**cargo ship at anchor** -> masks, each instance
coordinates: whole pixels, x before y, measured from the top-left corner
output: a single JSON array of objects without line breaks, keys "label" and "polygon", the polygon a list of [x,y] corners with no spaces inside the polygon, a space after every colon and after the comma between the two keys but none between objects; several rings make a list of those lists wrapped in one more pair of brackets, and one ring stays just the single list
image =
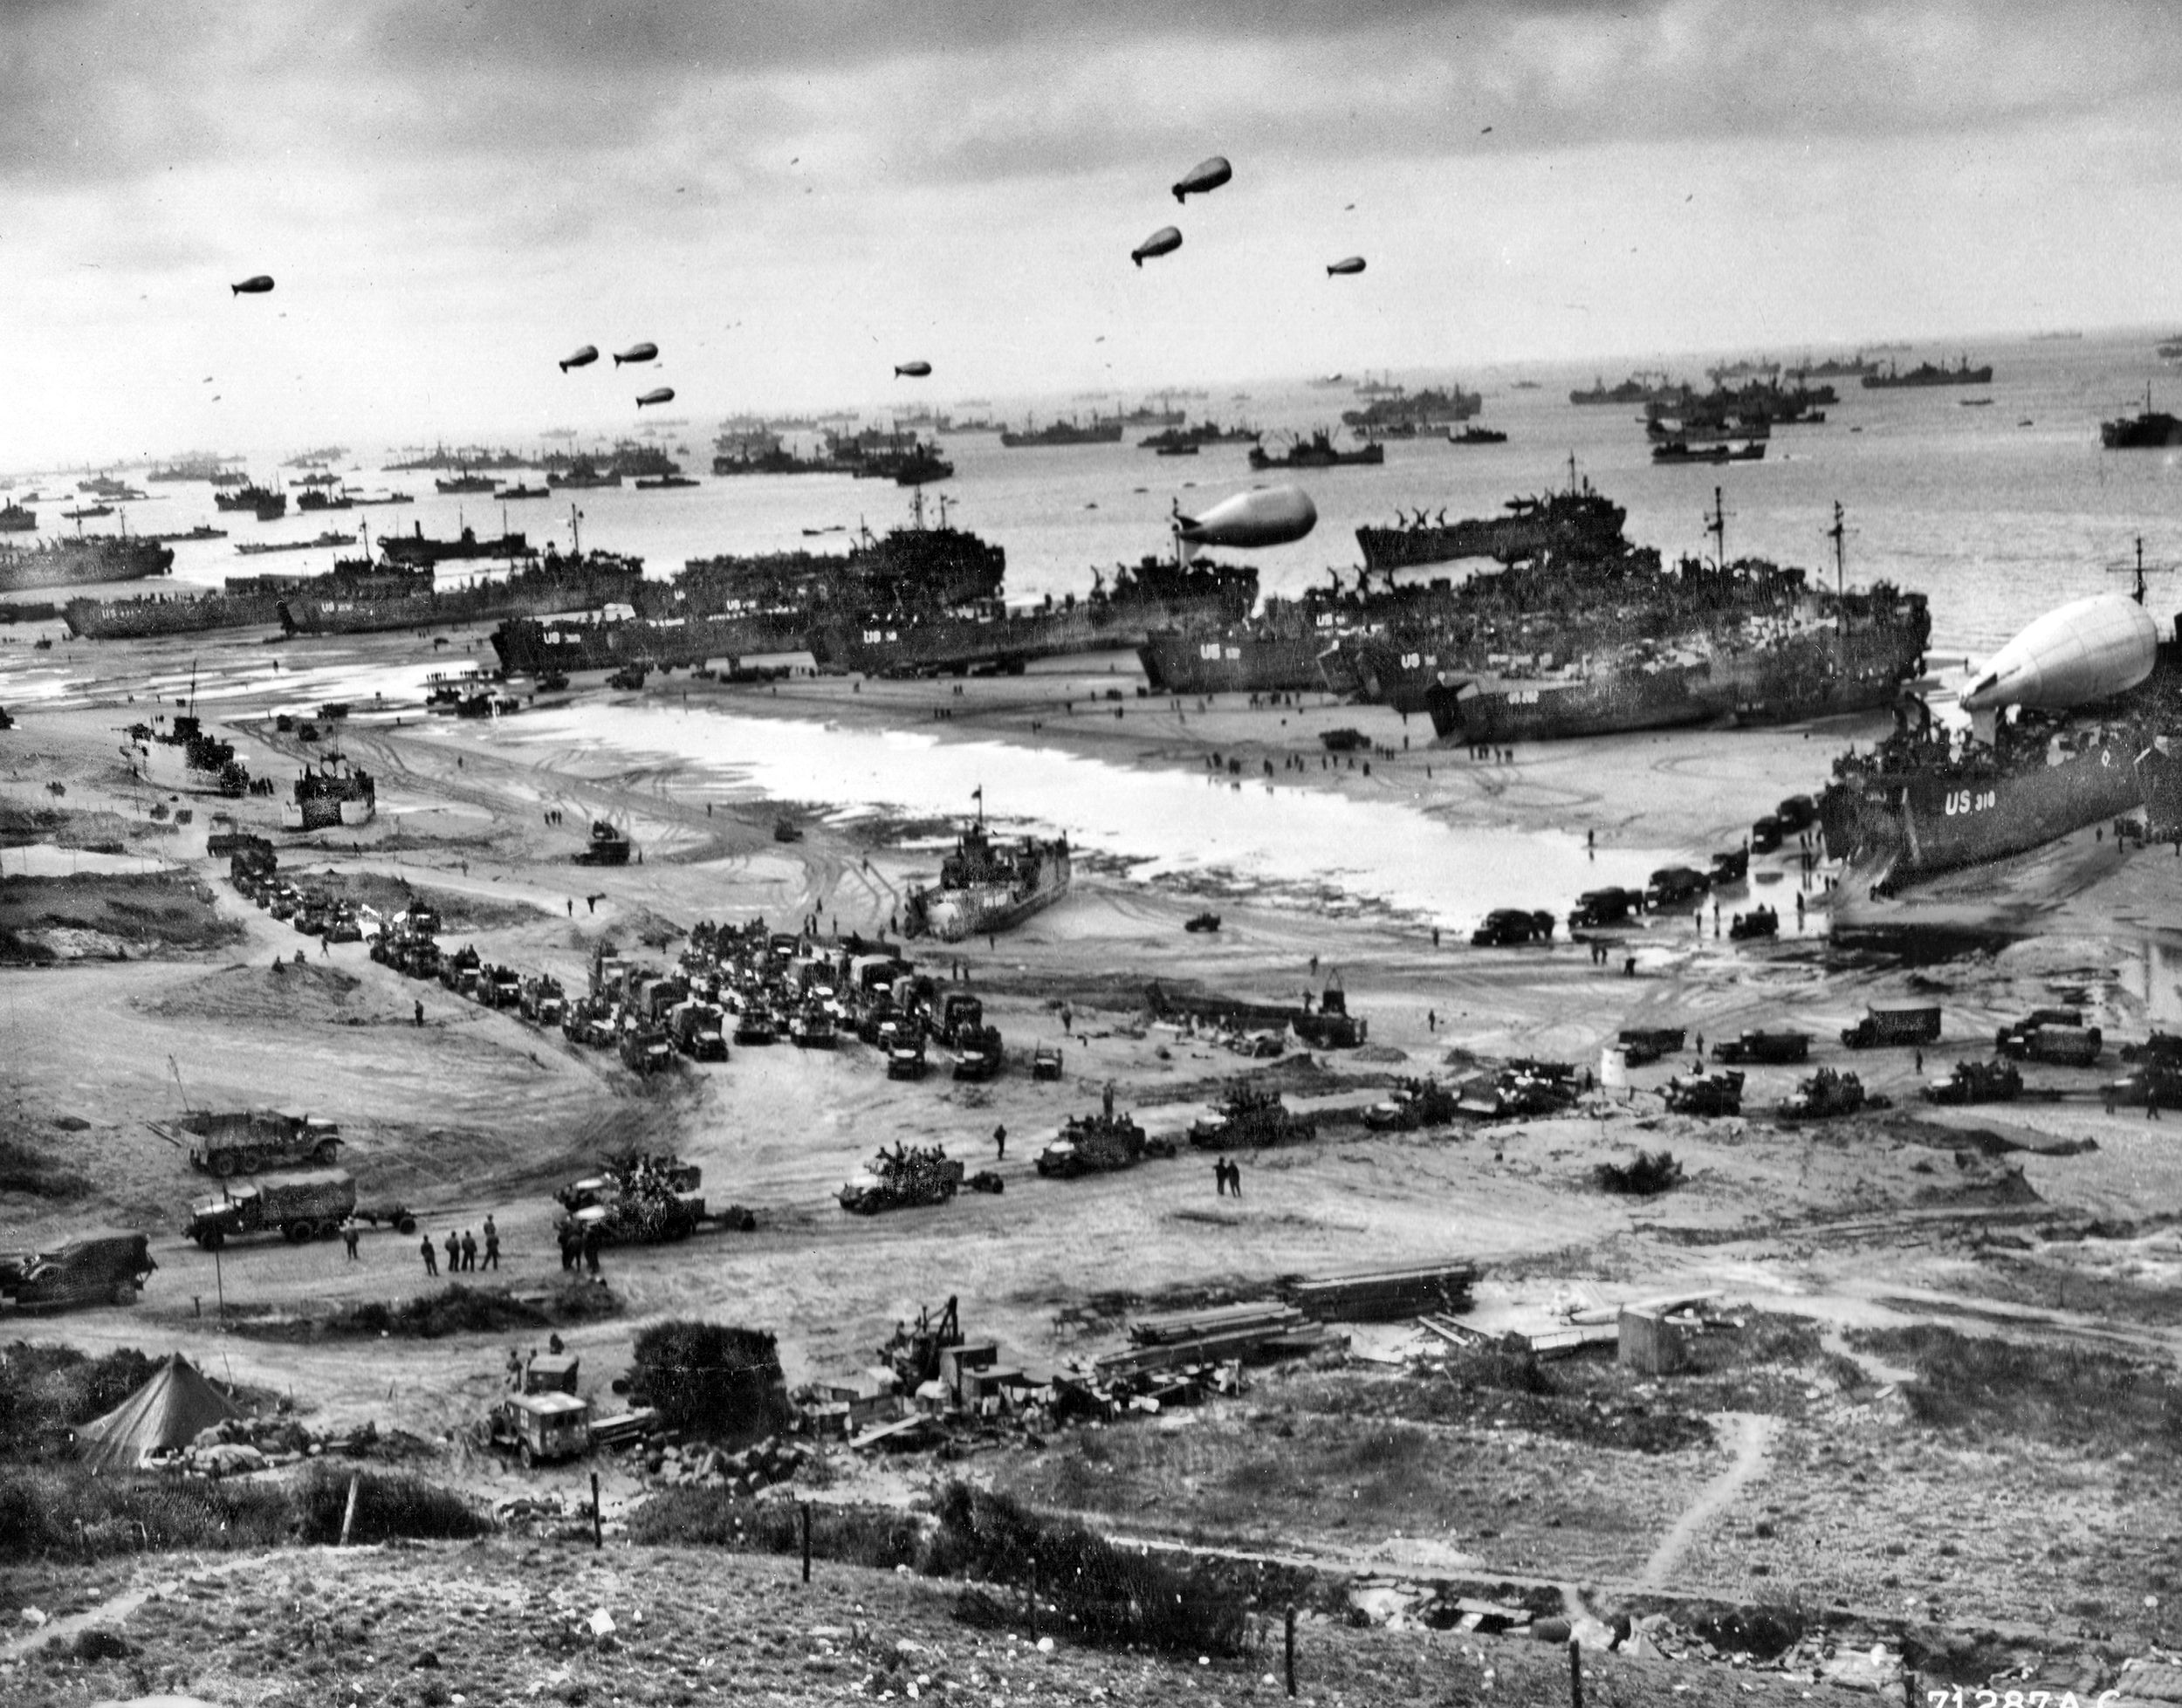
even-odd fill
[{"label": "cargo ship at anchor", "polygon": [[1520,497],[1506,501],[1504,516],[1447,522],[1444,508],[1433,520],[1421,509],[1393,527],[1360,526],[1355,532],[1366,571],[1383,572],[1472,558],[1490,558],[1509,565],[1552,552],[1591,552],[1617,549],[1627,511],[1575,478],[1572,462],[1569,490],[1548,492],[1542,497]]},{"label": "cargo ship at anchor", "polygon": [[1070,851],[1065,837],[1044,841],[1027,836],[1012,847],[994,843],[982,818],[982,789],[978,790],[978,818],[959,835],[955,850],[943,860],[937,888],[911,889],[903,909],[903,936],[930,936],[950,943],[1011,929],[1066,895],[1071,881]]},{"label": "cargo ship at anchor", "polygon": [[2143,608],[2141,580],[2135,600],[2111,594],[2077,601],[2038,619],[1999,653],[1960,699],[1973,718],[1968,730],[1944,728],[1921,700],[1900,708],[1894,733],[1867,752],[1842,755],[1818,807],[1828,852],[1846,861],[1845,889],[1888,895],[1911,882],[2029,852],[2074,833],[2146,809],[2150,833],[2163,839],[2182,833],[2182,766],[2167,751],[2182,737],[2182,621],[2170,621],[2165,631]]}]

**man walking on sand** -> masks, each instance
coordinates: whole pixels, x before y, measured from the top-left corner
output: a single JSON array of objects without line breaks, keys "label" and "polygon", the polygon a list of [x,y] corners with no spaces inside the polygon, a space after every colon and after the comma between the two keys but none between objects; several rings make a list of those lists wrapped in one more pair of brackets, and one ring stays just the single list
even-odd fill
[{"label": "man walking on sand", "polygon": [[431,1237],[427,1232],[421,1241],[421,1251],[424,1269],[428,1277],[436,1277],[438,1273],[435,1247]]},{"label": "man walking on sand", "polygon": [[1225,1197],[1227,1186],[1227,1163],[1224,1156],[1216,1158],[1215,1167],[1216,1195]]}]

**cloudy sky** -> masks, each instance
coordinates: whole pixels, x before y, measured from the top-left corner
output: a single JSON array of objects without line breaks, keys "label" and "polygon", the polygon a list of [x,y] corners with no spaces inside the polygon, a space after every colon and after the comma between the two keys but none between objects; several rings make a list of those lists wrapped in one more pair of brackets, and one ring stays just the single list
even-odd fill
[{"label": "cloudy sky", "polygon": [[[1222,5],[1205,0],[0,0],[0,468],[184,449],[387,442],[627,423],[643,383],[675,385],[679,415],[888,401],[895,361],[931,360],[930,400],[1277,379],[1324,370],[1635,359],[1665,351],[1822,347],[1874,340],[2182,321],[2182,6],[2126,0],[1343,0]],[[586,341],[610,351],[642,338],[665,353],[642,382],[607,364],[564,377],[554,360]],[[1166,185],[1210,153],[1233,159],[1233,183],[1178,209]],[[1184,247],[1137,271],[1129,250],[1170,221]],[[272,296],[233,298],[227,284],[262,271],[279,281]],[[1325,263],[1366,255],[1362,278],[1328,279]]]}]

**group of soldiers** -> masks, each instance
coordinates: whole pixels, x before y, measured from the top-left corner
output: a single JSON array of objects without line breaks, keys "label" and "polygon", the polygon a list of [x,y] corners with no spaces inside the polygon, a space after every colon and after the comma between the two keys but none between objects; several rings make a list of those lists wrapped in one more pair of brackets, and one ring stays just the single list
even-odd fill
[{"label": "group of soldiers", "polygon": [[[479,1264],[480,1245],[474,1231],[448,1231],[443,1242],[449,1273],[473,1272],[482,1267],[496,1270],[499,1268],[500,1236],[490,1213],[484,1221],[483,1265]],[[420,1251],[426,1275],[436,1277],[440,1272],[433,1238],[427,1232],[421,1240]],[[353,1241],[350,1243],[349,1256],[355,1257]]]}]

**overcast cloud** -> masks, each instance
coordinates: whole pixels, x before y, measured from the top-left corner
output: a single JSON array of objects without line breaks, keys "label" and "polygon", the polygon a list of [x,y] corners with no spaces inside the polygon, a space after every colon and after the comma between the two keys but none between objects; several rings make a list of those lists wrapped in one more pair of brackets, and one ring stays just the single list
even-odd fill
[{"label": "overcast cloud", "polygon": [[[540,3],[535,0],[153,4],[12,0],[0,10],[0,298],[22,340],[20,408],[0,422],[0,460],[235,442],[239,422],[357,437],[374,418],[407,435],[588,424],[551,362],[570,344],[652,335],[669,351],[668,379],[699,413],[882,396],[894,359],[926,356],[954,394],[1276,376],[1325,367],[1438,365],[2168,319],[2174,312],[2182,10],[2153,3],[1653,3],[1033,4]],[[1177,210],[1164,185],[1211,151],[1235,160],[1234,184]],[[1127,250],[1169,219],[1185,230],[1184,250],[1138,273]],[[1372,257],[1368,276],[1329,297],[1321,263],[1353,250]],[[264,270],[282,280],[272,298],[232,300],[224,281]]]}]

